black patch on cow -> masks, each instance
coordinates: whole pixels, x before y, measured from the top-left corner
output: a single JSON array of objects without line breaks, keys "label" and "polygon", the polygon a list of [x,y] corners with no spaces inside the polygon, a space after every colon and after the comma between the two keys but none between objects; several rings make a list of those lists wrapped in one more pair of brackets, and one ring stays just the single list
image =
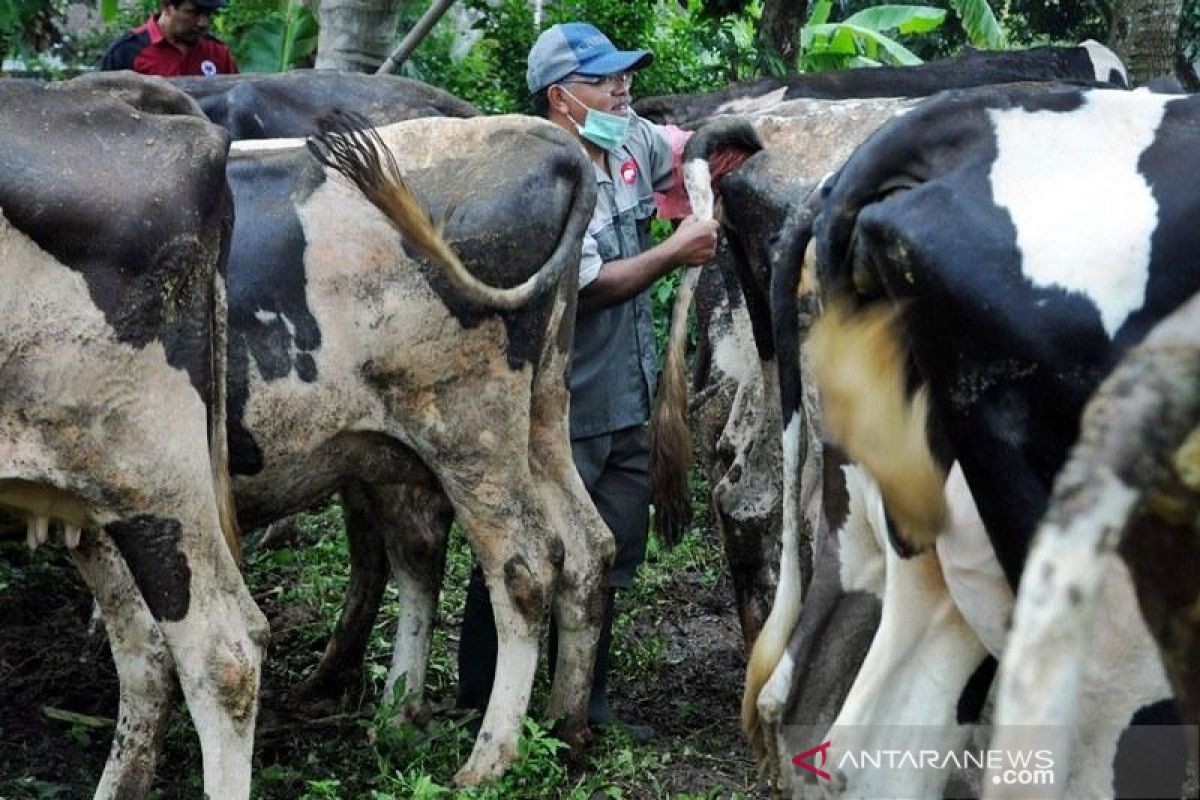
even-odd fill
[{"label": "black patch on cow", "polygon": [[[116,99],[122,79],[113,76],[105,88],[89,89],[87,82],[51,88],[32,82],[7,81],[0,92],[0,107],[21,111],[0,115],[0,205],[8,221],[66,267],[82,274],[91,298],[120,342],[139,348],[161,341],[170,366],[185,371],[206,403],[210,398],[211,358],[209,347],[212,307],[212,278],[219,265],[221,243],[233,217],[223,179],[227,139],[223,132],[184,113],[157,113],[170,107],[172,90],[142,91],[135,84],[126,95],[134,103],[142,96],[150,107],[140,111]],[[193,107],[180,93],[179,111]]]},{"label": "black patch on cow", "polygon": [[125,559],[140,591],[155,620],[159,622],[180,622],[189,611],[191,571],[186,555],[180,549],[182,530],[181,522],[175,519],[146,514],[133,517],[106,525],[104,530],[110,536]]},{"label": "black patch on cow", "polygon": [[299,138],[318,133],[316,120],[336,108],[361,114],[376,126],[409,119],[440,116],[459,117],[475,116],[478,112],[473,106],[441,90],[418,81],[391,75],[379,76],[362,74],[298,70],[284,74],[231,75],[174,78],[172,83],[195,98],[212,121],[228,130],[234,139]]},{"label": "black patch on cow", "polygon": [[996,659],[989,654],[980,663],[969,678],[961,691],[956,708],[956,720],[958,724],[969,724],[978,723],[998,666]]},{"label": "black patch on cow", "polygon": [[311,383],[319,378],[312,353],[321,346],[321,333],[313,312],[307,307],[307,280],[304,270],[305,237],[296,209],[325,181],[324,174],[304,149],[231,158],[228,172],[238,214],[234,230],[229,263],[230,350],[229,355],[229,438],[232,474],[254,474],[262,470],[262,454],[243,421],[252,366],[266,382],[283,379],[294,372],[300,380]]},{"label": "black patch on cow", "polygon": [[1138,709],[1131,718],[1129,725],[1121,734],[1113,762],[1115,797],[1182,797],[1188,762],[1196,755],[1191,751],[1195,744],[1188,741],[1187,728],[1181,727],[1181,721],[1174,700],[1165,699]]},{"label": "black patch on cow", "polygon": [[[549,169],[530,170],[524,167],[533,156],[529,148],[542,146],[542,141],[525,136],[515,141],[509,132],[494,136],[496,152],[525,152],[522,159],[450,160],[431,170],[416,170],[406,174],[406,179],[436,219],[445,219],[445,238],[470,272],[486,284],[504,289],[518,284],[539,270],[557,248],[579,178],[577,162],[553,150]],[[531,362],[536,368],[543,349],[553,303],[553,292],[547,292],[527,307],[508,312],[477,308],[464,301],[440,270],[418,254],[408,253],[458,323],[468,330],[497,315],[504,321],[508,339],[507,362],[514,371]]]}]

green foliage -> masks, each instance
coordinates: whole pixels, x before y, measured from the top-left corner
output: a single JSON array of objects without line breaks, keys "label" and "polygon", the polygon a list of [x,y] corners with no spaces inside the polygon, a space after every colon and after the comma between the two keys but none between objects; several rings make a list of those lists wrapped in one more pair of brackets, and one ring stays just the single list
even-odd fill
[{"label": "green foliage", "polygon": [[987,0],[949,0],[951,6],[959,16],[964,30],[973,46],[983,49],[1004,49],[1008,47],[1007,39]]},{"label": "green foliage", "polygon": [[839,24],[827,22],[832,5],[831,0],[818,0],[812,8],[809,20],[801,30],[801,47],[800,64],[803,71],[813,71],[885,64],[910,65],[921,63],[920,57],[886,33],[893,31],[900,34],[921,34],[934,30],[942,24],[946,15],[945,10],[924,6],[885,5],[869,7],[855,13]]},{"label": "green foliage", "polygon": [[64,8],[62,0],[47,2],[43,0],[0,0],[0,57],[27,56],[47,50],[60,39],[56,24]]},{"label": "green foliage", "polygon": [[316,52],[318,36],[318,23],[308,5],[295,0],[234,0],[217,18],[216,27],[220,35],[230,46],[242,72],[279,72],[302,66],[310,66]]}]

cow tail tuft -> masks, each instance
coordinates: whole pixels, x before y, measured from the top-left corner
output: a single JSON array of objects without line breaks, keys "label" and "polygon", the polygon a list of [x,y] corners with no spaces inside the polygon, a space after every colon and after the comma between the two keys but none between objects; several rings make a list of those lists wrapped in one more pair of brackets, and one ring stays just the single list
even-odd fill
[{"label": "cow tail tuft", "polygon": [[668,547],[673,547],[681,540],[692,518],[688,476],[692,461],[692,445],[688,414],[689,395],[685,359],[688,314],[699,278],[701,268],[690,268],[684,273],[673,309],[665,365],[651,421],[650,434],[651,491],[655,512],[656,531]]},{"label": "cow tail tuft", "polygon": [[901,537],[918,551],[931,545],[950,517],[944,494],[946,472],[931,453],[926,429],[929,411],[928,389],[923,387],[909,397],[906,386],[907,351],[903,343],[899,320],[903,310],[879,302],[853,311],[845,300],[835,298],[812,329],[807,346],[822,399],[826,428],[851,459],[864,465],[880,486],[886,508],[897,525]]}]

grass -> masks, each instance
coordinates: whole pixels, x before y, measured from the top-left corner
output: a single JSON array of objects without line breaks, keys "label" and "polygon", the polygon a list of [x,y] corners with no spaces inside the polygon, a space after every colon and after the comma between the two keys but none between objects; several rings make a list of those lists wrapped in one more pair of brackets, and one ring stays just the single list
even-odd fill
[{"label": "grass", "polygon": [[[708,605],[732,594],[723,582],[723,556],[713,534],[701,522],[674,550],[661,549],[653,536],[635,586],[619,598],[614,641],[614,693],[617,710],[652,708],[655,725],[665,718],[671,730],[647,744],[637,744],[617,729],[598,737],[580,765],[567,761],[564,743],[552,737],[537,715],[545,706],[548,689],[544,662],[536,680],[530,718],[525,719],[518,760],[500,780],[475,789],[454,792],[448,783],[472,750],[474,716],[454,710],[457,639],[472,557],[459,531],[452,532],[445,582],[434,626],[427,687],[434,714],[425,727],[391,722],[393,703],[382,698],[398,604],[391,586],[372,632],[361,684],[333,703],[297,710],[285,693],[313,669],[332,631],[344,598],[349,564],[340,505],[332,502],[299,518],[297,540],[279,549],[248,547],[245,564],[249,590],[272,621],[273,639],[264,665],[262,706],[256,743],[252,797],[264,800],[343,798],[381,799],[458,797],[487,799],[560,798],[679,799],[755,796],[752,766],[735,731],[736,702],[706,703],[707,689],[692,690],[677,677],[682,671],[711,672],[709,665],[692,663],[689,613],[707,611],[696,604],[700,594]],[[40,750],[12,751],[0,761],[0,798],[74,797],[92,791],[107,750],[112,728],[90,729],[58,723],[45,746],[69,747],[86,767],[52,773],[35,767]],[[0,550],[0,598],[53,597],[50,587],[77,606],[64,623],[68,630],[86,617],[87,596],[59,545],[30,554],[13,541]],[[201,797],[201,763],[197,737],[181,702],[167,735],[152,798]],[[59,679],[91,685],[93,678],[64,672]],[[733,658],[728,681],[740,683],[740,660]],[[66,643],[64,661],[74,662],[79,644]],[[109,691],[116,695],[109,663]]]}]

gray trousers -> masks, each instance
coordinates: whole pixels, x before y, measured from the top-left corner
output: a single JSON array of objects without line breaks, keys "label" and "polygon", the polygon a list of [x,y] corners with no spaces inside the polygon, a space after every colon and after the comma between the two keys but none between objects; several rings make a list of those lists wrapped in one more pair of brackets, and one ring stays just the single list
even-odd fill
[{"label": "gray trousers", "polygon": [[607,586],[624,589],[631,586],[637,567],[643,562],[648,535],[650,494],[648,429],[641,425],[602,435],[572,440],[572,452],[576,467],[600,515],[612,531],[616,541],[616,552],[613,564],[607,575]]}]

